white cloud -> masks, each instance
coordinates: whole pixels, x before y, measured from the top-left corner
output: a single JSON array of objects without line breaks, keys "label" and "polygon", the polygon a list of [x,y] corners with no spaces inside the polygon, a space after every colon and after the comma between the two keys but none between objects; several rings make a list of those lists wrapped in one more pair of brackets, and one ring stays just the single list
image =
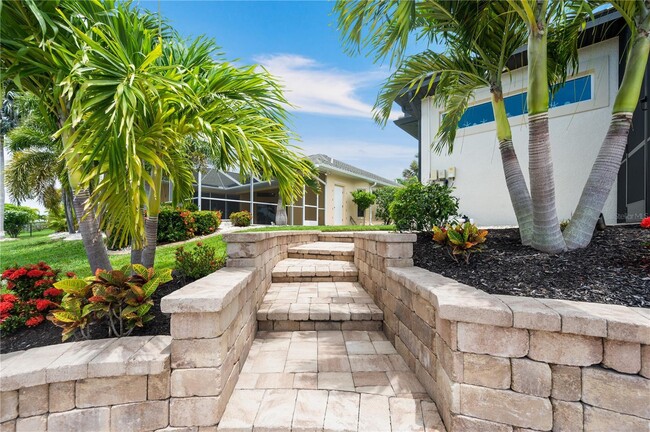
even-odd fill
[{"label": "white cloud", "polygon": [[369,171],[375,174],[392,180],[401,176],[402,170],[408,166],[417,151],[416,146],[411,146],[370,142],[359,140],[349,140],[309,139],[308,142],[300,142],[295,144],[303,149],[305,155],[320,153]]},{"label": "white cloud", "polygon": [[261,56],[255,59],[282,82],[285,87],[285,95],[296,111],[301,112],[337,116],[372,118],[372,105],[365,102],[358,96],[357,91],[363,88],[376,87],[379,82],[387,76],[387,71],[378,69],[374,71],[354,72],[344,71],[326,66],[312,59],[297,55],[285,54]]}]

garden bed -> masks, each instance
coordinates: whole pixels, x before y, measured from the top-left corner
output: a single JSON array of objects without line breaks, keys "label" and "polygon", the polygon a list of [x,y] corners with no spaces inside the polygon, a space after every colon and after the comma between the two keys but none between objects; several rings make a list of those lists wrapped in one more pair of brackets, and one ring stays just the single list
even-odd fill
[{"label": "garden bed", "polygon": [[549,255],[521,245],[517,229],[490,229],[484,251],[471,257],[470,265],[458,264],[452,260],[444,249],[435,247],[431,234],[418,234],[418,239],[414,247],[414,265],[456,280],[492,294],[499,294],[603,303],[642,307],[650,307],[650,231],[636,226],[617,226],[596,232],[590,246],[584,249],[556,255]]},{"label": "garden bed", "polygon": [[[7,335],[2,335],[0,346],[0,353],[5,353],[49,345],[53,345],[61,343],[61,329],[46,321],[33,328],[24,327],[14,333]],[[160,309],[160,299],[185,285],[182,280],[177,278],[160,286],[152,296],[155,305],[151,308],[154,318],[146,324],[144,328],[136,328],[130,336],[161,335],[170,335],[170,315],[162,313]],[[108,337],[106,331],[106,327],[98,325],[91,333],[91,339],[99,339]],[[73,337],[66,342],[73,342],[80,340]]]}]

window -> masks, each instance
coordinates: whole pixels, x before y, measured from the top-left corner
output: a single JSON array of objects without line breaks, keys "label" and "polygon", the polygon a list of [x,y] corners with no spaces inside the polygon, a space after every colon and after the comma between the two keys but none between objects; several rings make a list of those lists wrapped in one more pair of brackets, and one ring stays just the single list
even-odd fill
[{"label": "window", "polygon": [[[550,96],[549,107],[553,108],[589,100],[592,100],[592,75],[582,77],[567,81],[564,85],[556,89],[554,94]],[[491,102],[485,102],[468,108],[459,121],[459,128],[464,128],[491,122],[495,121]],[[504,98],[506,112],[508,117],[514,117],[527,113],[527,102],[526,100],[527,92],[517,94]]]}]

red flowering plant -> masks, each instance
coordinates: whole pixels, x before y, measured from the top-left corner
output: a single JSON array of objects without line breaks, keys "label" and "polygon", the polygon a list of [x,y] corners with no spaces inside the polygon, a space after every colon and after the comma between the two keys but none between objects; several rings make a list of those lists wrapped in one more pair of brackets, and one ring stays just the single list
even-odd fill
[{"label": "red flowering plant", "polygon": [[[61,299],[63,292],[52,285],[58,280],[59,271],[53,269],[43,262],[24,266],[16,266],[6,269],[0,276],[2,283],[2,289],[0,289],[0,331],[5,334],[13,332],[24,326],[35,327],[44,321],[44,316],[52,307],[57,307]],[[74,277],[74,273],[68,272],[67,277]]]},{"label": "red flowering plant", "polygon": [[650,229],[650,217],[647,217],[641,220],[640,226],[643,228]]},{"label": "red flowering plant", "polygon": [[135,327],[142,327],[154,317],[149,312],[153,304],[152,296],[158,286],[171,280],[171,268],[157,273],[153,268],[147,269],[141,265],[128,265],[119,270],[107,271],[99,269],[94,276],[84,280],[78,279],[64,280],[56,283],[55,287],[62,290],[65,294],[59,308],[51,311],[47,319],[63,329],[62,336],[63,342],[78,332],[85,338],[89,338],[91,325],[102,322],[106,323],[109,336],[129,336]]}]

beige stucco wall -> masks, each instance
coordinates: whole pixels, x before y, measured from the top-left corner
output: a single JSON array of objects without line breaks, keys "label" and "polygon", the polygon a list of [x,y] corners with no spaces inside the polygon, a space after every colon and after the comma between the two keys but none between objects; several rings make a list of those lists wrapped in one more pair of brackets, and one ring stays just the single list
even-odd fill
[{"label": "beige stucco wall", "polygon": [[[618,37],[580,50],[580,66],[578,75],[592,74],[592,100],[555,108],[549,110],[551,140],[558,215],[560,220],[569,219],[576,206],[584,185],[609,125],[612,105],[616,95],[618,78]],[[422,165],[422,182],[428,181],[433,170],[443,170],[456,167],[456,178],[453,182],[454,193],[460,200],[460,213],[467,215],[481,225],[516,225],[516,220],[507,190],[493,122],[458,130],[453,153],[439,155],[430,150],[429,145],[435,138],[442,112],[429,98],[422,101],[422,138],[421,143]],[[510,117],[514,146],[528,184],[528,135],[527,116]],[[508,95],[525,90],[527,85],[526,68],[521,68],[504,78],[504,93]],[[616,185],[614,185],[603,211],[607,223],[616,223]],[[481,103],[490,100],[489,89],[485,88],[477,92],[474,103]]]},{"label": "beige stucco wall", "polygon": [[[359,224],[363,224],[363,218],[357,217],[357,207],[352,198],[351,192],[360,189],[368,190],[374,183],[355,178],[344,176],[338,174],[328,173],[326,177],[325,194],[325,216],[325,225],[335,225],[334,218],[334,190],[335,186],[343,186],[343,225],[350,225],[350,216]],[[369,224],[371,216],[373,224],[381,224],[382,222],[375,219],[375,206],[372,207],[366,211],[366,224]]]}]

